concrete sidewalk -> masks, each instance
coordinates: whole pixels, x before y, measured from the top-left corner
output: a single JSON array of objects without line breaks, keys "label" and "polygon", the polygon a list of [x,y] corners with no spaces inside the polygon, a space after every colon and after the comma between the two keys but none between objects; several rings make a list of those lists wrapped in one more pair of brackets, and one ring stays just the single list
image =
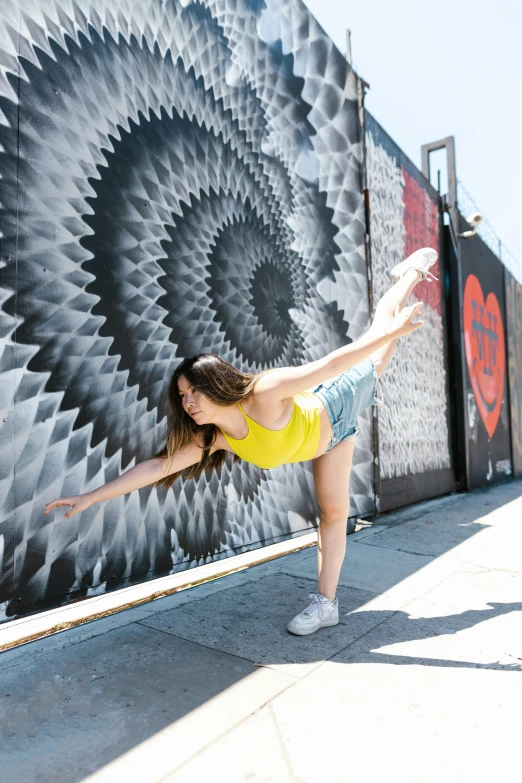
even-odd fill
[{"label": "concrete sidewalk", "polygon": [[203,781],[341,783],[397,779],[403,783],[508,780],[519,776],[518,748],[522,726],[522,480],[484,491],[447,497],[383,516],[374,524],[350,536],[339,589],[341,624],[304,638],[286,633],[286,621],[307,604],[307,593],[316,590],[316,552],[313,548],[0,654],[0,766],[2,783],[131,781],[183,783]]}]

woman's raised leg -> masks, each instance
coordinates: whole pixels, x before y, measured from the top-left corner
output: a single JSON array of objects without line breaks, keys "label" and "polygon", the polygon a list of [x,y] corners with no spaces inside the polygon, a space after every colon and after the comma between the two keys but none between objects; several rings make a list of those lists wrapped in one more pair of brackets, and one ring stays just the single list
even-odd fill
[{"label": "woman's raised leg", "polygon": [[[439,254],[433,248],[425,247],[417,250],[391,270],[392,279],[397,281],[384,295],[378,303],[370,330],[375,329],[382,333],[382,327],[387,328],[387,324],[394,317],[396,310],[403,310],[413,289],[420,280],[437,279],[430,270],[437,260]],[[395,340],[374,354],[373,358],[379,362],[376,371],[378,378],[382,375],[393,353],[397,341]]]},{"label": "woman's raised leg", "polygon": [[[409,269],[401,279],[392,286],[383,296],[377,305],[373,321],[370,327],[370,331],[374,329],[382,334],[382,328],[386,329],[388,325],[393,318],[397,308],[402,309],[406,306],[408,299],[416,285],[422,278],[420,273],[414,269]],[[398,340],[394,340],[371,356],[377,362],[376,371],[377,376],[380,378],[390,360]]]}]

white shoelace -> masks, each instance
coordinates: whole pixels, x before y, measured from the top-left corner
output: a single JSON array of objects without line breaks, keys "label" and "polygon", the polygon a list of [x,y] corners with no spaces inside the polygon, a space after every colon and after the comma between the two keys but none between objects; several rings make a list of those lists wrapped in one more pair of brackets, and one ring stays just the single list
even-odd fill
[{"label": "white shoelace", "polygon": [[305,609],[303,610],[302,614],[306,616],[311,616],[318,612],[321,614],[323,614],[327,600],[323,597],[317,594],[309,594],[309,598],[312,599],[312,603]]}]

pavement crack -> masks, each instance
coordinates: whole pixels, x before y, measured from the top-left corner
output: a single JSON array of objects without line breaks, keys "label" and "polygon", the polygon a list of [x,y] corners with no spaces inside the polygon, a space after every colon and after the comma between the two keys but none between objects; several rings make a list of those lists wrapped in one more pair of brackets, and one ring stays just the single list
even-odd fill
[{"label": "pavement crack", "polygon": [[306,783],[303,780],[295,775],[293,769],[286,745],[284,741],[278,719],[273,706],[273,699],[266,705],[271,715],[275,729],[276,735],[286,763],[289,774],[296,783]]}]

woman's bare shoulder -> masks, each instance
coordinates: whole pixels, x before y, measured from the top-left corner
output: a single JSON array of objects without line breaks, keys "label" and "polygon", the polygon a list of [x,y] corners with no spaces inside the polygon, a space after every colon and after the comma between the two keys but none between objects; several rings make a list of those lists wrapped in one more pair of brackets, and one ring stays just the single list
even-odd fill
[{"label": "woman's bare shoulder", "polygon": [[256,422],[269,429],[278,429],[282,427],[282,421],[286,424],[291,414],[293,406],[293,398],[282,400],[275,395],[262,391],[257,394],[255,389],[246,401],[244,401],[243,408],[246,414]]}]

